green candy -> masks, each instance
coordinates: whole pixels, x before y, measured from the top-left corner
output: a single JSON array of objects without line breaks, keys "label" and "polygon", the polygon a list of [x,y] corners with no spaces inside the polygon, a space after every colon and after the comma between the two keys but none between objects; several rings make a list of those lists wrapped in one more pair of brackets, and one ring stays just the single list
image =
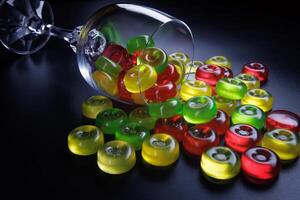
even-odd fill
[{"label": "green candy", "polygon": [[168,57],[166,53],[161,49],[159,48],[151,47],[143,50],[141,55],[138,57],[137,62],[138,65],[143,64],[147,64],[155,68],[155,69],[157,73],[161,73],[164,71],[168,64]]},{"label": "green candy", "polygon": [[115,27],[114,23],[109,22],[105,24],[101,27],[100,31],[105,37],[107,41],[108,42],[113,43],[117,43],[115,44],[121,43],[121,39],[120,34]]},{"label": "green candy", "polygon": [[127,49],[130,54],[133,54],[135,51],[145,49],[147,47],[152,47],[154,46],[154,42],[153,38],[148,36],[149,35],[141,35],[134,37],[128,40],[127,45]]},{"label": "green candy", "polygon": [[129,113],[129,120],[130,122],[134,122],[140,124],[142,126],[143,126],[149,130],[153,129],[155,125],[156,122],[156,118],[154,118],[151,116],[150,115],[147,107],[138,107]]},{"label": "green candy", "polygon": [[245,104],[247,105],[242,105],[238,107],[233,111],[231,119],[233,125],[234,124],[240,124],[238,123],[248,124],[258,129],[262,129],[264,127],[266,119],[266,114],[259,108],[253,105],[249,105]]},{"label": "green candy", "polygon": [[95,63],[95,65],[97,69],[102,71],[108,74],[112,77],[116,79],[117,79],[119,74],[122,70],[121,66],[117,64],[111,60],[104,56],[99,56],[101,57],[98,57]]},{"label": "green candy", "polygon": [[156,103],[152,103],[148,105],[148,109],[150,116],[154,117],[155,118],[168,118],[177,115],[182,114],[182,109],[183,105],[181,101],[177,98],[172,98],[162,102]]},{"label": "green candy", "polygon": [[202,124],[207,122],[213,119],[217,114],[217,107],[215,102],[211,97],[205,96],[197,96],[189,99],[183,106],[183,115],[185,120],[190,123],[195,124]]},{"label": "green candy", "polygon": [[128,118],[126,113],[122,110],[117,108],[109,108],[111,109],[107,109],[99,113],[96,118],[96,126],[100,128],[105,134],[115,134],[116,130],[123,125],[124,125],[128,122]]},{"label": "green candy", "polygon": [[219,80],[216,85],[216,92],[218,95],[228,99],[235,100],[239,100],[243,98],[247,91],[247,86],[241,80],[233,78],[223,78]]},{"label": "green candy", "polygon": [[140,150],[142,146],[144,139],[150,136],[150,133],[148,129],[144,127],[137,123],[131,122],[132,123],[127,123],[127,124],[122,126],[116,131],[115,135],[115,139],[118,140],[126,141],[127,142],[133,146],[135,150]]}]

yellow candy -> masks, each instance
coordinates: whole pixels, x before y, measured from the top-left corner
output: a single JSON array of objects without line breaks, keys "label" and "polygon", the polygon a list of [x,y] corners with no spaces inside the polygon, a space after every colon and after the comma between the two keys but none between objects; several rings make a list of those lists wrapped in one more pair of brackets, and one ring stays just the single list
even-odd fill
[{"label": "yellow candy", "polygon": [[204,62],[200,61],[199,61],[195,60],[197,61],[192,61],[186,64],[185,67],[185,73],[188,74],[190,73],[193,74],[195,73],[198,67],[204,65]]},{"label": "yellow candy", "polygon": [[248,91],[241,100],[241,103],[242,105],[247,104],[254,105],[260,108],[265,112],[267,112],[272,109],[273,101],[272,95],[268,92],[262,89],[252,89]]},{"label": "yellow candy", "polygon": [[227,113],[228,115],[232,115],[231,114],[237,106],[238,105],[238,101],[234,100],[227,99],[218,95],[214,96],[213,98],[215,101],[218,109],[220,109]]},{"label": "yellow candy", "polygon": [[182,85],[180,91],[180,97],[184,100],[186,101],[191,98],[197,96],[211,96],[212,93],[211,88],[208,84],[202,81],[196,80],[186,80]]},{"label": "yellow candy", "polygon": [[178,65],[174,65],[176,70],[179,75],[179,77],[175,84],[177,85],[182,82],[182,81],[184,77],[184,68]]},{"label": "yellow candy", "polygon": [[190,63],[190,61],[189,57],[185,54],[181,52],[175,52],[171,54],[170,53],[169,58],[172,60],[177,60],[183,64],[184,65],[188,63],[189,61]]},{"label": "yellow candy", "polygon": [[143,94],[139,93],[133,93],[131,97],[132,97],[133,102],[140,105],[144,105],[145,103],[145,97],[144,99]]},{"label": "yellow candy", "polygon": [[92,76],[93,78],[93,79],[100,90],[102,89],[103,91],[112,96],[115,96],[117,93],[117,80],[112,77],[108,74],[102,71],[97,70],[97,71],[94,72]]},{"label": "yellow candy", "polygon": [[232,64],[230,60],[227,58],[223,56],[214,56],[205,61],[206,64],[212,64],[217,65],[221,67],[226,67],[230,69],[232,68]]},{"label": "yellow candy", "polygon": [[260,88],[260,82],[254,75],[242,73],[242,74],[237,75],[235,78],[240,80],[244,83],[245,83],[248,89],[249,90],[253,89],[257,89]]},{"label": "yellow candy", "polygon": [[106,97],[102,96],[92,96],[90,97],[82,103],[82,108],[81,106],[82,114],[86,117],[91,119],[95,119],[97,115],[97,114],[106,109],[111,108],[112,108],[112,104],[111,100]]}]

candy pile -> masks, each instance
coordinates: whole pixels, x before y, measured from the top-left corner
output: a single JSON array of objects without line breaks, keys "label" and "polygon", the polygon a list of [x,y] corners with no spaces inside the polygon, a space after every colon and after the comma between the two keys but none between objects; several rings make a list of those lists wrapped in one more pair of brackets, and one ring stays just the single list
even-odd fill
[{"label": "candy pile", "polygon": [[[113,107],[111,100],[103,96],[93,96],[84,101],[82,105],[82,113],[86,118],[95,119],[95,125],[86,125],[75,128],[68,136],[68,145],[71,152],[78,155],[89,155],[97,153],[97,160],[99,168],[103,171],[110,174],[119,174],[124,173],[132,169],[136,161],[136,153],[141,153],[143,160],[150,165],[161,167],[170,165],[178,159],[180,150],[193,157],[201,158],[200,167],[204,175],[211,180],[231,180],[242,170],[246,178],[250,181],[258,184],[271,182],[278,177],[281,163],[285,164],[296,159],[300,153],[300,119],[297,114],[283,110],[272,110],[273,98],[269,92],[259,87],[267,81],[269,71],[265,65],[255,62],[244,65],[241,73],[233,77],[231,62],[225,56],[215,56],[204,62],[198,61],[192,61],[183,53],[178,52],[168,55],[161,49],[154,47],[154,41],[147,36],[138,36],[128,41],[127,49],[117,44],[108,44],[102,55],[96,61],[93,77],[98,87],[110,95],[139,104],[147,104],[147,106],[137,107],[128,114],[122,110]],[[104,143],[105,134],[114,135],[115,140]]]}]

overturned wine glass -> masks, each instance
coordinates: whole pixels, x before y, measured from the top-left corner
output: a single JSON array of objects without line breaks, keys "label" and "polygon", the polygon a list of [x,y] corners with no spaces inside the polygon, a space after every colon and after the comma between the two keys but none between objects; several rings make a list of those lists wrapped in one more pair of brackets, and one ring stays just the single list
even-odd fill
[{"label": "overturned wine glass", "polygon": [[42,48],[52,35],[67,41],[77,55],[77,60],[80,71],[87,83],[101,94],[121,102],[129,104],[141,104],[164,101],[177,96],[180,86],[184,79],[187,79],[191,71],[187,70],[184,66],[189,62],[193,62],[194,48],[193,36],[189,27],[183,22],[167,14],[155,9],[143,6],[130,4],[111,4],[99,9],[87,20],[86,24],[76,27],[73,31],[54,26],[54,20],[51,7],[48,2],[41,0],[0,0],[0,41],[6,48],[15,53],[25,55],[34,53]]}]

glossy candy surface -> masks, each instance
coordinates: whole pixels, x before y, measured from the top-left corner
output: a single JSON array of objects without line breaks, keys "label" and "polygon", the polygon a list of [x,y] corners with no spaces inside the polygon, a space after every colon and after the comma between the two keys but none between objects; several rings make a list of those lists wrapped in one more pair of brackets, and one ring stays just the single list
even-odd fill
[{"label": "glossy candy surface", "polygon": [[147,47],[153,47],[154,45],[154,43],[153,38],[147,35],[140,35],[135,37],[134,37],[128,40],[127,43],[127,49],[130,54],[132,54],[136,51],[142,50]]},{"label": "glossy candy surface", "polygon": [[269,70],[267,66],[260,63],[254,62],[246,64],[243,66],[242,73],[244,73],[251,74],[257,77],[261,83],[262,84],[266,82],[268,78],[269,72]]},{"label": "glossy candy surface", "polygon": [[148,138],[144,140],[142,147],[142,156],[145,162],[151,165],[158,166],[166,166],[170,165],[176,161],[178,159],[179,155],[179,145],[175,138],[167,134],[161,133],[157,133],[152,135]]},{"label": "glossy candy surface", "polygon": [[224,77],[224,70],[223,68],[216,65],[211,64],[209,65],[204,65],[200,66],[197,68],[195,76],[197,80],[200,80],[205,82],[209,84],[210,85],[215,86],[217,83],[217,81]]},{"label": "glossy candy surface", "polygon": [[100,169],[105,172],[109,174],[121,174],[126,172],[133,168],[136,162],[136,156],[133,147],[126,142],[124,141],[114,140],[104,144],[103,147],[99,148],[97,155],[97,162]]},{"label": "glossy candy surface", "polygon": [[197,68],[205,64],[204,63],[204,62],[197,60],[192,61],[188,62],[185,66],[185,73],[187,74],[192,73],[190,74],[196,73]]},{"label": "glossy candy surface", "polygon": [[206,64],[212,64],[217,65],[223,67],[230,68],[231,70],[232,66],[231,61],[227,58],[223,56],[214,56],[205,61]]},{"label": "glossy candy surface", "polygon": [[213,99],[214,99],[218,109],[220,109],[224,111],[229,115],[231,115],[231,114],[237,106],[238,104],[239,103],[235,100],[227,99],[218,95],[214,96]]},{"label": "glossy candy surface", "polygon": [[178,83],[179,79],[180,79],[180,75],[175,66],[175,65],[169,63],[165,70],[162,73],[158,74],[157,81],[158,84],[162,84],[170,82],[177,83]]},{"label": "glossy candy surface", "polygon": [[261,89],[250,89],[252,90],[248,90],[247,92],[241,100],[241,103],[242,105],[247,104],[255,105],[256,106],[263,110],[265,112],[267,112],[271,110],[273,105],[273,98],[271,94],[265,90]]},{"label": "glossy candy surface", "polygon": [[112,104],[111,100],[104,96],[91,96],[83,102],[81,108],[82,114],[86,117],[91,119],[95,119],[99,112],[100,112],[106,109],[112,108]]},{"label": "glossy candy surface", "polygon": [[233,78],[233,73],[231,69],[226,67],[222,67],[224,71],[224,77],[227,78]]},{"label": "glossy candy surface", "polygon": [[179,98],[172,98],[163,102],[155,103],[151,103],[148,105],[149,115],[155,118],[168,118],[177,115],[182,114],[183,105]]},{"label": "glossy candy surface", "polygon": [[108,58],[104,56],[99,56],[101,57],[98,57],[95,63],[95,65],[97,69],[98,70],[106,73],[115,79],[117,78],[119,74],[122,70],[121,66]]},{"label": "glossy candy surface", "polygon": [[260,87],[260,82],[257,78],[256,76],[250,74],[242,73],[234,77],[237,79],[241,80],[246,85],[248,90],[255,89],[261,88]]},{"label": "glossy candy surface", "polygon": [[171,82],[164,82],[166,83],[156,84],[155,85],[144,92],[144,97],[145,95],[146,99],[152,102],[160,102],[165,101],[177,95],[177,89],[175,83]]},{"label": "glossy candy surface", "polygon": [[108,74],[102,71],[98,70],[94,72],[93,73],[93,79],[96,85],[109,95],[114,96],[117,94],[117,80]]},{"label": "glossy candy surface", "polygon": [[99,147],[103,145],[104,141],[103,133],[96,127],[91,125],[84,125],[76,128],[72,130],[68,136],[68,147],[71,152],[77,155],[89,155],[93,154],[97,152]]},{"label": "glossy candy surface", "polygon": [[124,71],[122,71],[119,75],[117,82],[118,94],[119,98],[125,100],[131,100],[132,98],[132,93],[127,90],[125,85],[124,83],[124,79],[126,72]]},{"label": "glossy candy surface", "polygon": [[293,131],[294,133],[298,133],[300,130],[300,117],[296,114],[292,112],[284,110],[274,110],[267,115],[266,126],[267,130],[271,130],[279,128],[286,129]]},{"label": "glossy candy surface", "polygon": [[138,57],[137,62],[139,64],[146,64],[151,66],[155,69],[158,74],[163,72],[168,65],[168,57],[166,53],[161,49],[159,48],[151,47],[143,50],[141,55]]},{"label": "glossy candy surface", "polygon": [[185,54],[181,52],[175,52],[171,54],[170,53],[169,57],[171,60],[175,60],[179,61],[184,67],[189,61],[190,63],[190,61],[189,57]]},{"label": "glossy candy surface", "polygon": [[180,97],[184,100],[186,101],[193,97],[198,96],[211,96],[212,93],[211,88],[208,84],[203,81],[195,80],[187,80],[182,83],[180,91]]},{"label": "glossy candy surface", "polygon": [[150,116],[149,112],[147,107],[139,107],[137,108],[136,108],[129,113],[129,120],[130,122],[134,122],[140,124],[140,125],[145,127],[149,130],[153,129],[155,125],[156,121],[156,119]]},{"label": "glossy candy surface", "polygon": [[239,100],[243,98],[247,91],[247,86],[241,81],[237,79],[231,78],[223,78],[218,81],[216,85],[216,92],[218,95],[228,99],[237,100]]}]

